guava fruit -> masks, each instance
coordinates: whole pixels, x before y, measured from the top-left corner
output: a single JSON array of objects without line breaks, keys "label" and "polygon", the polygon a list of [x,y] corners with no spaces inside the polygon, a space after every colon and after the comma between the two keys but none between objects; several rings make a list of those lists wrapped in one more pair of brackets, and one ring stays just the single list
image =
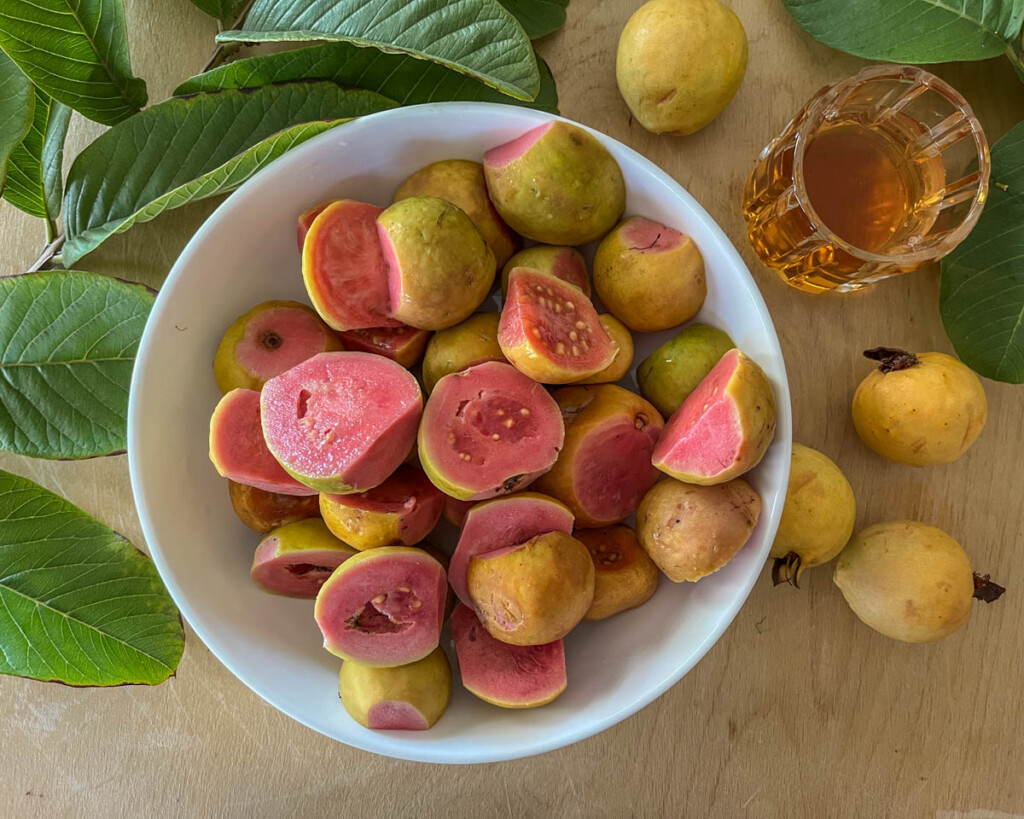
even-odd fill
[{"label": "guava fruit", "polygon": [[564,431],[559,407],[543,387],[504,363],[486,362],[443,377],[436,385],[427,402],[418,434],[419,456],[423,469],[434,484],[446,494],[461,500],[483,500],[524,488],[553,464],[563,444]]},{"label": "guava fruit", "polygon": [[625,185],[619,165],[602,143],[582,128],[563,121],[552,121],[531,130],[516,139],[487,151],[484,160],[484,172],[490,196],[499,214],[513,230],[540,243],[552,245],[582,245],[598,239],[611,229],[625,209]]},{"label": "guava fruit", "polygon": [[297,223],[297,242],[300,253],[303,251],[305,240],[310,228],[317,217],[329,206],[338,200],[328,200],[304,211],[298,218]]},{"label": "guava fruit", "polygon": [[325,493],[320,494],[320,511],[327,526],[335,535],[360,550],[396,545],[414,545],[424,539],[436,525],[444,508],[445,496],[427,478],[422,471],[410,465],[402,465],[380,485],[362,493],[336,495]]},{"label": "guava fruit", "polygon": [[512,270],[518,267],[524,267],[556,278],[579,287],[589,299],[591,295],[591,287],[589,275],[584,257],[576,248],[563,246],[535,245],[520,251],[510,258],[502,269],[502,279],[501,286],[503,298],[507,296],[509,275]]},{"label": "guava fruit", "polygon": [[933,641],[949,635],[965,624],[971,614],[974,579],[968,557],[958,542],[938,528],[914,521],[896,521],[873,525],[856,534],[839,556],[834,570],[834,581],[857,616],[876,631],[897,640],[916,643]]},{"label": "guava fruit", "polygon": [[299,482],[284,469],[268,448],[263,435],[261,421],[260,392],[237,388],[223,396],[211,416],[209,455],[211,461],[221,476],[236,482],[274,493],[290,495],[313,495],[317,491]]},{"label": "guava fruit", "polygon": [[892,461],[915,466],[923,466],[950,463],[960,458],[978,438],[987,420],[987,400],[981,381],[969,368],[953,357],[937,352],[914,354],[887,348],[877,348],[865,352],[865,356],[881,363],[858,386],[853,399],[852,414],[856,431],[863,442],[876,453]]},{"label": "guava fruit", "polygon": [[532,708],[548,704],[559,696],[567,687],[564,647],[561,639],[545,645],[529,646],[516,646],[497,640],[489,634],[472,609],[464,605],[458,605],[452,615],[452,633],[463,686],[472,694],[489,703],[506,708]]},{"label": "guava fruit", "polygon": [[651,598],[656,590],[660,576],[656,565],[641,547],[634,531],[625,525],[615,525],[598,529],[582,529],[574,532],[574,537],[584,544],[590,554],[595,570],[595,586],[593,602],[583,618],[587,620],[601,620],[621,612],[638,607]]},{"label": "guava fruit", "polygon": [[382,547],[357,553],[344,562],[322,586],[317,596],[314,615],[324,637],[324,647],[336,656],[374,666],[387,667],[407,664],[423,658],[438,646],[443,619],[447,586],[444,569],[438,561],[422,550],[410,547]]},{"label": "guava fruit", "polygon": [[474,556],[467,571],[466,585],[474,609],[487,630],[496,639],[516,645],[542,645],[564,637],[583,619],[593,600],[595,569],[587,549],[582,543],[564,532],[554,531],[534,537],[524,543]]},{"label": "guava fruit", "polygon": [[651,0],[640,7],[627,22],[620,35],[616,59],[616,77],[619,90],[632,114],[643,127],[654,133],[690,134],[706,126],[725,109],[741,85],[747,69],[748,43],[742,23],[732,10],[717,0]]},{"label": "guava fruit", "polygon": [[443,512],[443,516],[449,523],[458,528],[462,527],[466,516],[468,512],[476,503],[475,501],[461,501],[457,499],[446,496],[445,504]]},{"label": "guava fruit", "polygon": [[752,360],[735,348],[727,352],[667,422],[653,453],[653,463],[661,471],[682,481],[704,485],[725,482],[750,470],[760,462],[774,436],[776,424],[776,410],[774,394],[766,373]]},{"label": "guava fruit", "polygon": [[646,332],[665,330],[688,321],[700,311],[708,291],[703,257],[691,238],[674,229],[642,217],[630,217],[617,225],[600,243],[595,254],[593,269],[594,288],[605,307],[632,330]]},{"label": "guava fruit", "polygon": [[406,326],[399,327],[386,327],[348,331],[339,334],[345,349],[378,354],[395,361],[407,369],[412,369],[420,360],[431,336],[431,332]]},{"label": "guava fruit", "polygon": [[640,544],[665,575],[674,582],[696,581],[718,570],[728,563],[747,542],[759,518],[762,504],[759,496],[742,478],[711,486],[693,485],[670,479],[657,483],[642,500],[637,513],[637,533]]},{"label": "guava fruit", "polygon": [[271,531],[257,547],[251,569],[251,579],[265,591],[286,596],[312,599],[338,566],[358,552],[351,546],[336,538],[318,517],[286,524]]},{"label": "guava fruit", "polygon": [[518,238],[500,217],[488,195],[482,164],[460,158],[435,162],[421,169],[408,178],[399,188],[394,197],[394,202],[414,196],[428,196],[443,199],[462,209],[474,224],[492,251],[497,266],[503,265],[514,252],[519,243]]},{"label": "guava fruit", "polygon": [[555,531],[571,534],[573,527],[573,517],[568,508],[555,499],[535,492],[523,492],[475,504],[466,514],[458,542],[450,562],[448,578],[452,588],[463,603],[472,605],[466,582],[467,571],[473,557],[524,543],[535,536]]},{"label": "guava fruit", "polygon": [[626,376],[631,369],[635,352],[632,335],[628,328],[611,314],[602,314],[597,317],[608,336],[615,354],[611,363],[601,371],[572,383],[581,384],[595,384],[612,383],[620,380]]},{"label": "guava fruit", "polygon": [[354,351],[319,354],[266,383],[261,394],[263,435],[270,450],[285,469],[300,482],[320,492],[336,494],[364,492],[383,482],[405,459],[414,443],[423,401],[416,378],[398,364],[381,356]]},{"label": "guava fruit", "polygon": [[775,583],[787,582],[797,587],[804,568],[826,563],[840,553],[852,535],[857,511],[854,493],[846,477],[835,463],[822,453],[795,442],[792,448],[791,466],[785,504],[770,555],[774,560],[772,578]]},{"label": "guava fruit", "polygon": [[505,357],[521,372],[536,381],[553,384],[570,383],[602,371],[613,362],[616,352],[590,301],[574,286],[525,268],[516,268],[509,276],[509,293],[502,310],[498,332],[498,340]]},{"label": "guava fruit", "polygon": [[552,496],[564,503],[574,515],[576,528],[602,527],[620,521],[634,512],[645,494],[659,478],[659,471],[652,465],[651,458],[665,421],[653,406],[641,397],[616,385],[603,384],[588,386],[569,386],[556,390],[552,395],[559,405],[565,427],[565,441],[554,466],[534,482],[535,490]]},{"label": "guava fruit", "polygon": [[350,660],[343,662],[339,678],[339,695],[346,710],[353,719],[364,727],[373,730],[426,730],[433,726],[445,712],[449,702],[451,687],[451,671],[447,655],[439,646],[422,659],[405,665],[390,667],[373,667]]},{"label": "guava fruit", "polygon": [[239,519],[248,527],[262,533],[266,533],[280,526],[305,519],[319,517],[319,500],[316,494],[301,496],[290,495],[267,491],[228,480],[229,494],[232,507]]},{"label": "guava fruit", "polygon": [[506,361],[497,340],[497,333],[500,314],[495,312],[474,313],[459,324],[434,334],[427,345],[422,368],[425,393],[429,395],[438,381],[446,375],[463,370],[470,366],[488,361]]},{"label": "guava fruit", "polygon": [[470,316],[487,296],[493,283],[496,269],[494,255],[472,221],[458,206],[437,197],[415,196],[396,202],[377,217],[377,230],[386,263],[390,313],[398,321],[424,330],[441,330],[457,324]]},{"label": "guava fruit", "polygon": [[727,351],[736,347],[731,338],[724,332],[708,325],[693,323],[682,329],[679,333],[659,347],[640,363],[637,369],[637,380],[641,394],[667,417],[676,411]]},{"label": "guava fruit", "polygon": [[294,301],[276,300],[259,304],[234,321],[220,341],[213,363],[215,378],[222,394],[238,388],[260,390],[266,381],[318,353],[344,349],[338,338],[310,307]]},{"label": "guava fruit", "polygon": [[[441,564],[447,574],[450,563],[450,556],[432,543],[425,541],[417,544],[417,548],[421,549],[426,552]],[[446,588],[444,614],[445,621],[450,617],[456,603],[457,599],[449,583]]]},{"label": "guava fruit", "polygon": [[307,293],[315,309],[328,325],[338,331],[395,326],[402,323],[390,314],[387,268],[384,254],[378,238],[376,219],[384,210],[373,205],[352,200],[339,200],[328,205],[312,222],[303,245],[302,271]]}]

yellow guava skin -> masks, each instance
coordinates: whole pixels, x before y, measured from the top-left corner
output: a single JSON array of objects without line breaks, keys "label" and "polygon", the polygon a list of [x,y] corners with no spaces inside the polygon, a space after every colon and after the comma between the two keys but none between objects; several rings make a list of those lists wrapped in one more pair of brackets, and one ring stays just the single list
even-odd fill
[{"label": "yellow guava skin", "polygon": [[595,567],[595,589],[593,601],[585,616],[585,620],[602,620],[619,613],[638,607],[651,598],[656,591],[660,576],[657,566],[640,546],[634,531],[627,526],[621,524],[597,529],[586,529],[575,532],[574,536],[587,547]]},{"label": "yellow guava skin", "polygon": [[917,353],[918,364],[889,372],[874,369],[858,386],[852,402],[852,418],[859,437],[875,453],[894,462],[915,466],[947,464],[958,460],[978,438],[986,423],[988,411],[986,395],[980,379],[968,367],[949,355],[936,352]]},{"label": "yellow guava skin", "polygon": [[402,519],[400,514],[357,509],[335,502],[329,493],[320,493],[319,498],[319,506],[321,517],[332,534],[361,551],[388,546],[401,545],[413,545],[404,543],[402,539]]},{"label": "yellow guava skin", "polygon": [[425,720],[427,729],[433,726],[447,710],[451,689],[451,671],[449,662],[444,650],[438,647],[425,657],[407,665],[388,667],[369,666],[347,659],[342,665],[339,678],[339,695],[346,710],[353,719],[364,727],[370,728],[369,720],[370,712],[374,705],[387,702],[406,703],[414,707]]},{"label": "yellow guava skin", "polygon": [[884,635],[897,640],[914,643],[929,642],[948,636],[964,625],[971,614],[974,589],[973,575],[968,557],[958,542],[940,529],[915,521],[897,521],[875,524],[858,533],[840,554],[834,570],[834,581],[853,611],[864,623]]},{"label": "yellow guava skin", "polygon": [[614,359],[607,367],[595,374],[573,383],[578,384],[593,384],[614,383],[624,378],[631,368],[634,359],[635,351],[633,338],[629,328],[610,314],[600,314],[598,318],[600,323],[604,328],[616,353]]},{"label": "yellow guava skin", "polygon": [[470,366],[488,361],[507,361],[496,338],[500,314],[496,312],[475,313],[457,325],[435,333],[428,342],[422,365],[423,380],[425,392],[429,395],[439,380],[446,375],[463,370]]},{"label": "yellow guava skin", "polygon": [[732,10],[716,0],[651,0],[638,9],[627,22],[619,38],[616,60],[616,78],[621,95],[635,118],[647,130],[657,134],[692,134],[712,122],[728,105],[742,84],[748,61],[748,41],[743,25]]},{"label": "yellow guava skin", "polygon": [[666,417],[674,413],[725,353],[737,346],[730,337],[721,329],[698,323],[691,323],[645,358],[637,368],[637,381],[641,394],[657,408]]},{"label": "yellow guava skin", "polygon": [[[501,290],[503,299],[507,296],[509,276],[512,270],[518,267],[526,267],[557,278],[579,287],[587,297],[591,297],[591,285],[585,260],[581,253],[575,247],[542,245],[534,245],[520,251],[507,260],[502,270]],[[582,274],[580,279],[565,279],[555,273],[555,263],[562,256],[569,256],[578,264]]]}]

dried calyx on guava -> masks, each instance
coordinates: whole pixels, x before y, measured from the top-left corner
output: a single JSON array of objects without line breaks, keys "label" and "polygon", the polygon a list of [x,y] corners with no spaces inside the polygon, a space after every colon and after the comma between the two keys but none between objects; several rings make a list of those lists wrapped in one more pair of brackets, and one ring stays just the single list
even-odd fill
[{"label": "dried calyx on guava", "polygon": [[390,359],[408,369],[413,368],[420,360],[431,336],[431,332],[403,325],[399,327],[383,327],[348,331],[338,334],[346,349],[377,354]]},{"label": "dried calyx on guava", "polygon": [[282,525],[270,532],[257,547],[251,569],[251,580],[267,592],[286,596],[312,599],[338,566],[358,552],[348,544],[335,537],[318,517]]},{"label": "dried calyx on guava", "polygon": [[725,354],[736,346],[726,333],[714,327],[697,323],[693,323],[684,328],[675,336],[660,346],[639,364],[637,371],[637,381],[641,394],[667,417],[675,412]]},{"label": "dried calyx on guava", "polygon": [[505,361],[497,336],[500,314],[495,312],[481,312],[472,315],[455,326],[436,332],[427,345],[422,367],[424,391],[429,395],[439,380],[446,375],[464,370],[470,366],[488,361]]},{"label": "dried calyx on guava", "polygon": [[364,727],[373,730],[426,730],[433,726],[445,712],[449,702],[451,687],[451,669],[445,653],[439,646],[422,659],[404,665],[391,667],[375,667],[348,660],[343,663],[339,678],[339,695],[343,705],[351,717]]},{"label": "dried calyx on guava", "polygon": [[595,529],[582,529],[574,532],[574,537],[584,544],[590,554],[595,570],[595,587],[593,601],[584,616],[585,620],[601,620],[618,613],[638,607],[651,598],[656,590],[659,579],[658,567],[641,547],[634,531],[623,524]]},{"label": "dried calyx on guava", "polygon": [[305,519],[319,517],[319,500],[316,494],[300,496],[272,492],[228,480],[230,502],[235,513],[241,522],[258,532],[265,533],[283,525]]},{"label": "dried calyx on guava", "polygon": [[589,299],[591,295],[591,284],[586,262],[582,254],[575,247],[542,245],[535,245],[520,251],[510,258],[502,269],[502,279],[501,286],[503,298],[507,297],[509,274],[518,267],[527,268],[556,278],[579,287]]}]

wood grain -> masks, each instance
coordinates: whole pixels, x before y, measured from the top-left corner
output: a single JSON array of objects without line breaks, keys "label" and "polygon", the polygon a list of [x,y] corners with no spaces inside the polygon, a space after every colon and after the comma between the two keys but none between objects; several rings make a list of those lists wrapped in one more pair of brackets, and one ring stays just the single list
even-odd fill
[{"label": "wood grain", "polygon": [[[640,0],[573,0],[567,27],[540,47],[558,78],[563,113],[628,143],[668,171],[700,200],[742,250],[772,312],[783,344],[792,385],[797,438],[837,459],[857,492],[861,523],[912,517],[940,526],[962,541],[977,569],[991,574],[1010,589],[999,604],[977,607],[965,629],[939,645],[909,646],[886,640],[858,622],[832,584],[829,569],[808,573],[804,590],[772,589],[766,572],[731,628],[695,670],[652,706],[596,738],[539,758],[475,768],[447,768],[390,761],[327,740],[278,713],[243,686],[191,634],[177,678],[155,689],[76,690],[10,678],[0,678],[0,741],[4,762],[0,814],[20,817],[165,816],[171,817],[354,816],[764,817],[993,816],[988,811],[1024,814],[1024,594],[1024,507],[1023,503],[1024,389],[985,382],[991,406],[988,427],[976,446],[958,464],[921,470],[884,463],[860,445],[849,418],[849,397],[869,366],[858,353],[876,344],[948,351],[937,308],[937,270],[925,271],[886,282],[853,296],[809,296],[787,287],[755,261],[746,243],[739,205],[742,183],[759,150],[820,85],[858,70],[864,62],[820,47],[797,30],[778,0],[731,0],[752,41],[748,77],[734,102],[716,122],[692,138],[654,137],[632,122],[614,84],[614,52],[619,30]],[[128,0],[133,64],[157,101],[205,62],[216,26],[185,0]],[[0,466],[54,488],[143,546],[122,457],[76,464],[0,457]],[[216,202],[176,211],[113,239],[81,266],[158,285],[189,237]],[[938,67],[937,71],[968,97],[993,140],[1024,116],[1024,88],[1004,61]],[[42,226],[6,206],[0,212],[0,273],[21,272],[42,246]],[[76,117],[68,152],[73,156],[100,130]]]}]

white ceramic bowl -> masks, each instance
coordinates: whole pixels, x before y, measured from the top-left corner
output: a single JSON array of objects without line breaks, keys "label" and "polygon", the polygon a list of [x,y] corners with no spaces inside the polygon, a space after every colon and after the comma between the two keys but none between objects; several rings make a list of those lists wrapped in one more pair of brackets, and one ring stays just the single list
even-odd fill
[{"label": "white ceramic bowl", "polygon": [[[453,661],[453,696],[448,712],[427,732],[371,732],[351,720],[337,698],[338,659],[323,650],[309,601],[273,597],[254,586],[247,575],[258,536],[240,523],[231,510],[225,484],[208,461],[208,421],[219,396],[210,366],[221,333],[236,317],[260,301],[277,298],[305,299],[294,222],[302,210],[331,197],[347,197],[387,205],[399,183],[426,163],[447,158],[481,159],[484,151],[550,119],[548,115],[515,107],[476,103],[442,103],[395,109],[344,125],[307,142],[262,171],[222,204],[190,241],[168,277],[145,330],[134,374],[129,413],[129,459],[133,489],[150,553],[182,613],[206,645],[240,680],[278,709],[315,730],[356,747],[399,758],[442,763],[480,763],[539,754],[593,735],[641,709],[674,684],[704,655],[732,621],[762,569],[781,514],[787,484],[791,435],[790,400],[781,350],[766,307],[741,258],[712,218],[670,177],[634,151],[595,131],[622,167],[628,190],[627,212],[660,220],[693,236],[706,261],[710,294],[698,319],[724,329],[770,375],[779,403],[777,438],[760,466],[749,477],[764,501],[762,517],[749,543],[727,567],[696,584],[674,585],[663,578],[655,597],[642,607],[598,623],[583,623],[566,639],[568,690],[552,704],[535,710],[504,710],[478,700],[463,690]],[[672,334],[639,335],[636,362]]]}]

